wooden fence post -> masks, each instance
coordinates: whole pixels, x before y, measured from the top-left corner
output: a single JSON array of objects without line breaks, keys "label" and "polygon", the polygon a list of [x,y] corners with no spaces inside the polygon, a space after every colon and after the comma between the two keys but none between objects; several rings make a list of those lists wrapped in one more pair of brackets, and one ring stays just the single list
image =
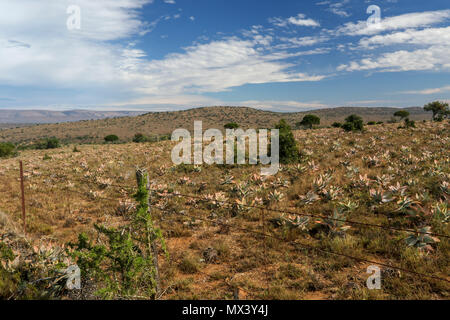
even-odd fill
[{"label": "wooden fence post", "polygon": [[[152,230],[147,230],[149,239],[148,240],[150,246],[149,250],[152,254],[153,258],[153,262],[156,272],[155,276],[156,286],[156,297],[160,296],[160,278],[159,271],[158,252],[156,242],[156,237]],[[146,170],[137,168],[136,171],[136,176],[138,189],[145,178],[146,179],[145,184],[148,194],[147,199],[148,213],[151,218],[150,195],[150,184],[149,177]]]},{"label": "wooden fence post", "polygon": [[23,170],[23,164],[21,159],[20,162],[20,174],[21,188],[21,192],[22,210],[23,227],[23,231],[25,235],[26,233],[26,221],[25,202],[24,181]]}]

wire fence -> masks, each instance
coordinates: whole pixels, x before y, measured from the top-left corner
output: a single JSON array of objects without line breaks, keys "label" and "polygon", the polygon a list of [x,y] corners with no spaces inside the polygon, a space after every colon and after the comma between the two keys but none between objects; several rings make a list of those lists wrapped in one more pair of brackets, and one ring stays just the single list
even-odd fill
[{"label": "wire fence", "polygon": [[[340,219],[322,215],[297,212],[297,211],[276,209],[268,207],[248,204],[239,204],[240,206],[261,211],[261,231],[259,231],[234,225],[217,220],[210,219],[197,215],[191,215],[190,218],[196,219],[214,225],[219,225],[233,230],[242,232],[263,238],[263,254],[266,258],[266,239],[271,238],[294,247],[306,250],[324,254],[343,257],[354,261],[368,263],[372,265],[377,265],[386,268],[401,271],[420,278],[424,280],[434,280],[449,284],[449,279],[432,274],[421,273],[407,268],[376,261],[366,258],[332,250],[319,245],[307,244],[299,240],[293,241],[284,238],[270,233],[266,226],[266,211],[289,215],[321,219],[349,224],[357,227],[368,228],[374,228],[386,231],[404,232],[412,234],[423,234],[436,237],[447,240],[450,236],[443,234],[428,232],[423,232],[406,228],[402,228],[390,225],[385,225],[375,224],[344,219]],[[205,196],[198,195],[186,194],[176,191],[171,192],[166,197],[176,197],[206,202],[213,202],[225,207],[231,207],[237,204],[227,200],[210,199]],[[95,196],[94,198],[89,198],[87,192],[78,191],[66,186],[62,191],[80,196],[85,200],[93,202],[100,201],[119,201],[118,197]],[[125,191],[129,197],[137,190],[131,186],[112,183],[108,183],[106,187],[118,188],[122,191]],[[76,179],[70,176],[70,181],[100,188],[103,186],[97,182],[86,179]],[[241,290],[250,296],[254,295],[250,292],[223,279],[225,285],[233,290]],[[198,273],[213,279],[217,278],[207,273],[197,270]],[[69,179],[67,176],[61,176],[60,179]],[[53,185],[50,189],[54,190]],[[124,198],[125,194],[120,197]]]}]

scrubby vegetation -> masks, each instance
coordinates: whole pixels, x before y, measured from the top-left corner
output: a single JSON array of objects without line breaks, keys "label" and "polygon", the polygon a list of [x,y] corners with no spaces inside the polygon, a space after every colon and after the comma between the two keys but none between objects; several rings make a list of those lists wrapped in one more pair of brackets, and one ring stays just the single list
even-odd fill
[{"label": "scrubby vegetation", "polygon": [[283,118],[274,128],[279,130],[279,137],[280,153],[279,151],[280,158],[280,162],[285,164],[288,163],[295,163],[299,161],[299,152],[291,128]]},{"label": "scrubby vegetation", "polygon": [[320,119],[318,116],[309,114],[310,115],[306,115],[302,120],[302,121],[297,123],[297,127],[304,126],[309,127],[307,128],[312,129],[314,125],[320,125]]},{"label": "scrubby vegetation", "polygon": [[132,141],[136,143],[141,143],[148,142],[150,139],[144,135],[140,133],[136,133],[138,134],[134,134],[136,135],[134,136]]},{"label": "scrubby vegetation", "polygon": [[0,143],[0,158],[5,157],[13,156],[15,153],[15,145],[11,143]]},{"label": "scrubby vegetation", "polygon": [[[407,130],[398,130],[399,123],[368,126],[362,131],[344,135],[340,128],[292,131],[286,122],[277,123],[287,147],[283,149],[286,155],[297,155],[294,161],[284,164],[275,177],[260,176],[261,166],[172,165],[170,158],[173,142],[83,145],[80,153],[72,153],[73,146],[64,146],[56,150],[25,150],[20,153],[25,166],[28,224],[28,238],[16,244],[9,235],[11,227],[6,225],[0,234],[0,242],[22,258],[20,275],[8,248],[4,252],[1,266],[1,296],[8,298],[36,298],[53,287],[53,281],[34,281],[59,275],[47,260],[28,260],[29,254],[52,240],[51,252],[69,242],[73,243],[75,256],[60,257],[65,266],[76,262],[95,280],[94,285],[83,278],[83,288],[92,287],[106,298],[154,298],[152,281],[138,282],[139,277],[153,279],[144,238],[134,238],[136,214],[147,212],[144,203],[135,197],[135,166],[147,167],[150,179],[150,206],[155,230],[159,228],[166,241],[168,258],[158,239],[156,251],[160,262],[161,299],[233,299],[233,288],[240,288],[240,299],[450,299],[447,282],[422,277],[382,266],[382,290],[369,290],[366,286],[368,263],[328,253],[332,251],[437,277],[448,278],[449,240],[434,234],[450,235],[448,204],[450,172],[448,151],[450,147],[449,122],[445,119],[441,122],[418,122]],[[0,161],[1,210],[16,223],[21,222],[17,160],[7,158]],[[78,293],[64,291],[46,296],[76,298]],[[379,228],[355,225],[352,221],[383,226]],[[30,289],[16,295],[17,289],[25,285]],[[42,160],[45,153],[52,157],[51,161]],[[149,274],[139,268],[147,264]],[[83,289],[80,297],[95,297],[86,294]],[[389,228],[414,230],[410,233]],[[109,283],[116,277],[124,281]],[[129,261],[133,267],[123,269]],[[101,265],[94,263],[101,256]],[[122,270],[135,270],[128,274]]]},{"label": "scrubby vegetation", "polygon": [[239,125],[237,123],[233,122],[229,123],[228,123],[224,125],[224,128],[227,129],[235,129],[239,128]]},{"label": "scrubby vegetation", "polygon": [[60,143],[59,139],[52,137],[53,138],[48,138],[41,140],[36,143],[36,149],[54,149],[59,148],[61,144]]},{"label": "scrubby vegetation", "polygon": [[120,139],[119,138],[117,135],[111,134],[113,135],[109,135],[105,136],[104,140],[106,141],[104,142],[116,142]]},{"label": "scrubby vegetation", "polygon": [[361,131],[364,129],[364,125],[363,120],[360,116],[355,115],[351,115],[345,119],[345,123],[342,126],[343,129],[348,132],[351,131]]},{"label": "scrubby vegetation", "polygon": [[144,297],[148,299],[156,299],[159,289],[159,279],[157,259],[156,241],[160,240],[165,252],[165,243],[160,229],[155,227],[150,211],[148,199],[149,195],[147,188],[147,172],[140,177],[138,192],[134,196],[138,203],[136,211],[130,218],[130,223],[119,228],[110,228],[98,225],[93,225],[98,233],[97,237],[102,239],[103,244],[92,244],[87,235],[83,233],[79,235],[78,242],[69,245],[74,249],[71,254],[75,260],[85,276],[95,278],[101,286],[96,293],[103,298],[132,298],[136,296]]},{"label": "scrubby vegetation", "polygon": [[433,114],[433,120],[436,121],[441,121],[444,119],[449,117],[450,113],[449,104],[444,102],[436,101],[424,105],[424,110],[427,111],[431,111]]},{"label": "scrubby vegetation", "polygon": [[[255,128],[269,128],[284,118],[292,128],[307,114],[317,115],[321,120],[321,126],[329,126],[334,122],[343,122],[345,118],[352,114],[356,114],[363,117],[367,121],[388,121],[392,115],[395,109],[391,108],[348,108],[320,109],[306,112],[288,113],[277,113],[250,108],[222,107],[208,107],[172,112],[153,112],[136,117],[127,117],[56,124],[46,124],[31,126],[24,128],[15,128],[2,130],[0,134],[0,142],[7,142],[20,143],[52,136],[56,137],[62,142],[70,144],[102,143],[106,132],[114,133],[124,142],[131,142],[136,133],[142,133],[151,137],[168,134],[179,128],[191,129],[195,120],[203,120],[203,129],[222,128],[226,124],[232,122],[238,123],[242,129]],[[419,107],[406,109],[411,113],[410,119],[417,121],[431,118],[424,109]]]}]

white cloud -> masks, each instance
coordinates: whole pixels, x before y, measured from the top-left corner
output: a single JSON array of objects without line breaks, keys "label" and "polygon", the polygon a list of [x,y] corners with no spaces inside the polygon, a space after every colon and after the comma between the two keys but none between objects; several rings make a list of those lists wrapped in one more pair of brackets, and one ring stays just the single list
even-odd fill
[{"label": "white cloud", "polygon": [[439,93],[450,92],[450,85],[449,85],[447,86],[446,86],[438,88],[432,88],[420,90],[406,91],[401,92],[399,93],[406,94],[411,94],[426,95],[430,95]]},{"label": "white cloud", "polygon": [[286,18],[282,18],[278,17],[269,19],[269,22],[279,27],[285,27],[289,25],[301,26],[314,27],[319,27],[320,23],[312,19],[308,18],[306,18],[306,15],[299,13],[297,16],[293,17]]},{"label": "white cloud", "polygon": [[[361,21],[356,24],[350,23],[337,29],[336,35],[369,35],[391,31],[396,32],[375,35],[362,38],[359,42],[359,47],[353,47],[352,50],[359,49],[371,49],[391,46],[390,52],[379,52],[369,55],[364,58],[343,64],[338,67],[337,71],[358,71],[365,70],[379,72],[392,72],[411,71],[430,70],[447,72],[450,68],[450,59],[448,53],[450,46],[450,27],[430,27],[431,25],[441,23],[450,18],[450,10],[411,13],[384,19],[379,29],[369,28],[366,23]],[[394,30],[405,29],[399,32]]]},{"label": "white cloud", "polygon": [[287,112],[295,112],[307,110],[317,109],[330,108],[331,106],[317,101],[307,102],[294,101],[290,100],[286,101],[266,100],[258,101],[260,100],[250,100],[248,101],[244,101],[240,102],[240,105],[261,109],[265,109],[269,110]]},{"label": "white cloud", "polygon": [[211,42],[207,44],[200,44],[186,48],[184,53],[171,54],[162,60],[143,61],[139,67],[140,73],[132,75],[142,79],[147,85],[140,91],[152,94],[169,92],[174,93],[196,92],[196,93],[225,91],[233,87],[249,84],[276,82],[319,81],[325,77],[287,71],[294,66],[280,61],[296,55],[283,52],[265,54],[255,48],[258,42],[233,38],[231,39]]},{"label": "white cloud", "polygon": [[305,46],[311,46],[324,42],[328,41],[329,39],[328,37],[320,36],[308,36],[306,37],[296,37],[292,38],[282,37],[279,39],[281,42],[285,42],[285,44],[282,44],[277,47],[279,48],[293,48]]},{"label": "white cloud", "polygon": [[316,3],[318,5],[324,5],[328,6],[327,10],[341,17],[348,17],[352,15],[344,9],[344,7],[348,2],[349,4],[349,0],[343,0],[335,3],[331,3],[331,1],[324,1]]},{"label": "white cloud", "polygon": [[0,84],[17,86],[24,85],[67,87],[85,87],[98,83],[104,85],[116,83],[120,75],[116,72],[129,62],[129,52],[127,48],[109,41],[123,39],[146,31],[148,26],[140,20],[137,10],[152,0],[101,0],[97,1],[79,0],[77,4],[81,10],[81,29],[72,31],[67,30],[66,21],[69,16],[65,11],[72,1],[62,1],[42,0],[38,2],[31,0],[22,1],[6,2],[0,2]]},{"label": "white cloud", "polygon": [[349,71],[374,70],[388,72],[423,70],[441,70],[450,68],[450,59],[448,53],[450,49],[450,45],[438,45],[436,46],[430,46],[429,48],[410,51],[402,50],[393,52],[385,53],[376,58],[366,58],[359,61],[353,61],[348,64],[341,65],[336,69],[339,71]]},{"label": "white cloud", "polygon": [[[67,6],[74,1],[32,0],[0,2],[0,85],[40,87],[50,90],[66,89],[78,93],[65,98],[65,104],[76,104],[81,100],[85,106],[95,102],[113,104],[117,101],[137,105],[143,103],[161,103],[168,104],[213,102],[200,94],[208,92],[226,91],[236,86],[272,82],[319,81],[325,77],[320,75],[310,75],[290,70],[295,66],[283,60],[306,53],[291,54],[269,48],[273,40],[271,36],[257,34],[249,40],[231,38],[190,46],[181,53],[171,54],[162,59],[152,59],[136,46],[138,42],[133,38],[150,31],[157,23],[170,16],[164,16],[150,23],[143,22],[139,14],[141,8],[153,0],[77,0],[81,10],[81,30],[68,31],[66,27]],[[61,100],[61,95],[55,96],[50,104]]]},{"label": "white cloud", "polygon": [[367,24],[367,21],[360,21],[356,23],[349,22],[332,32],[338,35],[349,35],[353,36],[362,35],[371,35],[387,31],[430,26],[447,21],[450,17],[450,10],[437,10],[439,11],[418,12],[405,14],[392,17],[383,18],[378,28]]},{"label": "white cloud", "polygon": [[381,46],[385,46],[397,44],[406,44],[429,45],[436,45],[445,44],[450,45],[450,26],[445,28],[429,28],[421,30],[417,30],[413,29],[393,33],[384,35],[378,35],[368,38],[364,38],[360,40],[360,44],[362,47]]},{"label": "white cloud", "polygon": [[173,0],[164,0],[165,3],[170,4],[175,4],[177,3]]}]

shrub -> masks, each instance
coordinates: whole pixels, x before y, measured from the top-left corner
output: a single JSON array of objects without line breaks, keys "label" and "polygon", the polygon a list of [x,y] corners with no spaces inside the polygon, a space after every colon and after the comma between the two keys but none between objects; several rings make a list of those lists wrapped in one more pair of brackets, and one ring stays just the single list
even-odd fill
[{"label": "shrub", "polygon": [[361,117],[354,114],[346,118],[345,121],[346,121],[342,127],[345,131],[362,131],[364,126],[363,121],[363,120]]},{"label": "shrub", "polygon": [[338,122],[334,122],[332,125],[332,127],[337,128],[341,128],[342,127],[342,123]]},{"label": "shrub", "polygon": [[140,133],[136,133],[132,141],[136,143],[140,143],[147,142],[150,140],[147,137]]},{"label": "shrub", "polygon": [[185,255],[179,265],[180,272],[181,271],[186,274],[195,274],[199,269],[199,264],[196,259],[195,257],[189,255]]},{"label": "shrub", "polygon": [[299,161],[299,152],[292,132],[291,128],[283,118],[274,128],[279,130],[279,139],[280,155],[279,153],[281,163],[294,163]]},{"label": "shrub", "polygon": [[297,123],[297,126],[305,126],[310,128],[311,130],[313,127],[313,125],[319,125],[320,123],[320,119],[318,116],[310,114],[309,114],[305,116],[302,121]]},{"label": "shrub", "polygon": [[40,150],[47,149],[52,149],[59,148],[60,146],[60,142],[57,138],[53,137],[52,138],[48,138],[40,141],[36,144],[36,149],[42,149]]},{"label": "shrub", "polygon": [[433,115],[433,121],[442,121],[442,120],[450,115],[449,104],[447,103],[442,102],[438,101],[434,101],[424,106],[424,110],[427,111],[432,111]]},{"label": "shrub", "polygon": [[344,123],[342,126],[343,129],[348,132],[353,131],[355,131],[355,128],[353,123],[347,122],[348,123]]},{"label": "shrub", "polygon": [[229,123],[228,123],[224,125],[224,128],[227,129],[235,129],[239,128],[239,125],[237,123],[233,122]]},{"label": "shrub", "polygon": [[107,142],[115,142],[119,140],[118,136],[116,135],[108,135],[103,139]]},{"label": "shrub", "polygon": [[404,120],[405,124],[405,128],[413,128],[417,127],[415,125],[415,121],[411,120],[408,118],[407,118]]},{"label": "shrub", "polygon": [[73,258],[77,259],[77,264],[84,274],[101,281],[102,288],[97,292],[104,298],[114,298],[118,297],[125,298],[138,294],[155,300],[158,277],[156,262],[157,249],[156,242],[160,242],[163,251],[167,253],[164,239],[161,230],[155,226],[148,205],[149,193],[147,189],[148,174],[140,171],[139,187],[134,197],[138,203],[136,210],[130,218],[130,224],[116,229],[103,226],[95,225],[101,243],[93,244],[85,234],[79,234],[78,242],[68,245],[73,249],[71,253]]},{"label": "shrub", "polygon": [[394,113],[394,116],[397,117],[402,118],[400,119],[408,118],[410,114],[408,111],[404,110],[399,110]]},{"label": "shrub", "polygon": [[369,125],[376,125],[376,122],[374,121],[370,121],[366,124]]},{"label": "shrub", "polygon": [[15,154],[15,146],[11,143],[0,143],[0,157],[6,157],[11,156]]}]

